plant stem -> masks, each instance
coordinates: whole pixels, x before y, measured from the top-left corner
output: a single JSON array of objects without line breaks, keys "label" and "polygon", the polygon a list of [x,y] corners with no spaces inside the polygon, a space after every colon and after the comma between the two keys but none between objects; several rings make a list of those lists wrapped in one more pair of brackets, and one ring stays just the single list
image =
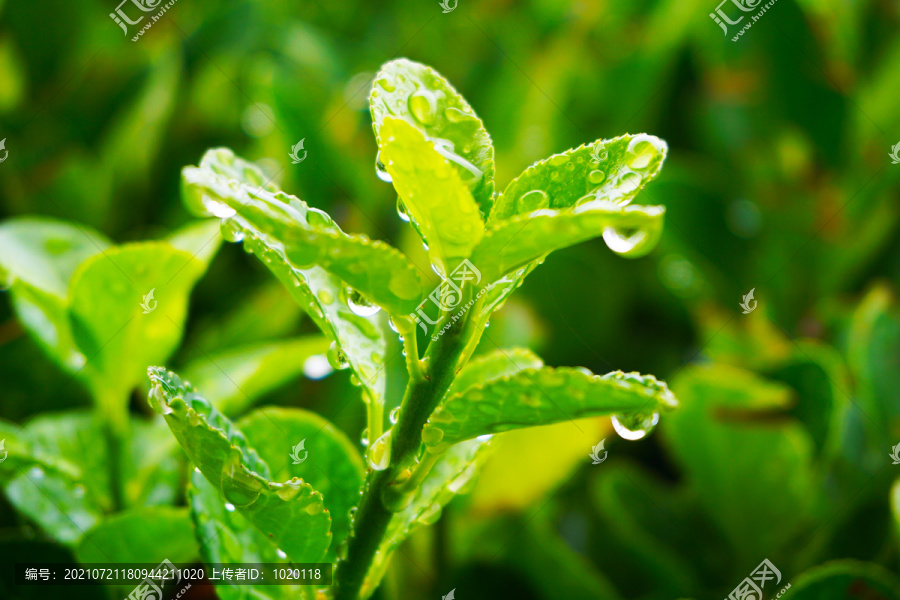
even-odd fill
[{"label": "plant stem", "polygon": [[[411,377],[403,401],[399,419],[392,434],[390,462],[384,471],[371,471],[368,476],[364,494],[356,515],[356,528],[348,543],[347,557],[336,570],[336,600],[356,600],[362,595],[368,595],[373,590],[362,590],[363,582],[383,538],[393,514],[385,505],[383,496],[388,487],[396,483],[400,475],[414,463],[421,444],[421,434],[423,426],[453,381],[463,352],[473,332],[467,319],[461,319],[429,345],[424,361],[425,369],[421,378]],[[435,327],[438,332],[450,316],[446,314]]]}]

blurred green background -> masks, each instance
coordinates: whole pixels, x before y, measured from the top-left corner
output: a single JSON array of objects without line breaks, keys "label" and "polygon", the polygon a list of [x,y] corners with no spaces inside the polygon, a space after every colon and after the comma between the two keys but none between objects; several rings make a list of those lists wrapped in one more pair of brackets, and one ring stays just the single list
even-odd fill
[{"label": "blurred green background", "polygon": [[[882,0],[780,0],[735,43],[709,17],[716,0],[460,2],[446,15],[437,2],[226,2],[181,0],[135,43],[109,17],[115,1],[0,2],[0,134],[10,155],[0,166],[0,218],[36,213],[93,226],[117,242],[159,238],[191,220],[179,199],[179,171],[211,147],[226,146],[264,166],[282,188],[334,216],[343,229],[391,242],[427,269],[427,260],[415,233],[395,214],[396,193],[374,175],[375,143],[366,98],[379,65],[400,55],[434,66],[468,99],[494,138],[499,189],[532,162],[598,138],[641,132],[656,134],[670,144],[666,168],[639,200],[668,207],[661,247],[641,260],[617,258],[599,239],[553,254],[492,321],[488,336],[499,346],[529,345],[550,365],[582,365],[596,372],[635,370],[669,380],[685,407],[637,444],[616,440],[605,420],[585,423],[580,434],[567,424],[499,437],[495,454],[470,496],[454,502],[436,526],[413,536],[384,584],[383,597],[438,597],[455,587],[458,598],[722,598],[765,557],[791,582],[813,566],[840,559],[870,562],[879,582],[900,566],[896,513],[891,511],[891,447],[900,441],[900,317],[895,300],[900,274],[900,169],[888,155],[900,138],[900,5]],[[256,259],[225,243],[192,294],[185,338],[170,364],[183,365],[209,352],[312,332],[314,327]],[[19,424],[44,413],[89,407],[88,392],[49,361],[16,320],[7,294],[0,294],[0,418]],[[345,401],[359,391],[340,373],[319,381],[298,377],[267,393],[259,402],[315,409],[357,440],[365,423],[362,403]],[[67,550],[0,498],[0,553],[10,556],[66,556]],[[610,461],[590,466],[589,448],[607,435]],[[134,392],[132,413],[149,420],[145,389]],[[759,308],[743,316],[738,302],[753,287]],[[287,153],[301,138],[308,156],[293,166]],[[887,583],[869,598],[894,598]],[[403,380],[388,384],[396,397]]]}]

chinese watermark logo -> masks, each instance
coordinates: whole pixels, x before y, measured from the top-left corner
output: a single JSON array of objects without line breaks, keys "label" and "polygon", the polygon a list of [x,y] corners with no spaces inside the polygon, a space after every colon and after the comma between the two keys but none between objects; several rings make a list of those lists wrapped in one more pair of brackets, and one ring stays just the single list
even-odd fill
[{"label": "chinese watermark logo", "polygon": [[[606,440],[604,439],[596,445],[592,447],[592,451],[590,455],[589,455],[592,460],[592,464],[595,465],[599,464],[603,462],[607,459],[608,451],[605,451],[604,445]],[[603,455],[601,459],[599,455],[600,451],[603,451]]]},{"label": "chinese watermark logo", "polygon": [[455,598],[455,588],[454,588],[446,595],[442,596],[442,600],[454,600]]},{"label": "chinese watermark logo", "polygon": [[892,458],[894,465],[900,464],[900,442],[896,446],[892,447],[892,452],[889,456]]},{"label": "chinese watermark logo", "polygon": [[[306,460],[308,456],[308,451],[305,450],[305,438],[297,444],[298,445],[293,446],[290,455],[294,464],[300,464]],[[302,450],[302,458],[299,456]]]},{"label": "chinese watermark logo", "polygon": [[[181,580],[180,570],[166,558],[156,568],[151,570],[150,575],[134,588],[125,600],[162,600],[163,596],[162,588],[168,581],[178,579],[173,583],[178,584]],[[192,586],[189,582],[174,598],[180,598],[185,591]]]},{"label": "chinese watermark logo", "polygon": [[452,5],[450,4],[450,0],[442,0],[439,4],[443,10],[441,11],[445,14],[451,12],[456,8],[458,4],[458,0],[453,0]]},{"label": "chinese watermark logo", "polygon": [[[124,12],[122,7],[130,2],[138,9],[144,13],[152,12],[159,8],[163,0],[124,0],[119,3],[114,13],[110,13],[111,19],[122,28],[125,35],[128,36],[128,25],[136,25],[143,21],[145,15],[141,15],[137,19],[133,20]],[[150,29],[177,0],[169,0],[159,11],[157,14],[150,16],[150,21],[145,24],[132,39],[133,42],[137,41],[146,31]]]},{"label": "chinese watermark logo", "polygon": [[[900,141],[894,146],[892,148],[892,152],[888,154],[892,160],[892,164],[900,164]],[[2,141],[0,141],[0,149],[2,149]]]},{"label": "chinese watermark logo", "polygon": [[[722,28],[725,35],[729,36],[729,25],[739,25],[744,19],[746,15],[742,14],[753,12],[759,10],[757,14],[750,16],[750,20],[746,22],[742,28],[732,37],[732,41],[736,41],[759,20],[762,16],[777,0],[770,0],[764,5],[760,6],[763,0],[722,0],[716,8],[715,12],[710,14],[711,19]],[[736,12],[728,6],[729,12],[733,15],[741,15],[737,18],[732,20],[722,7],[730,2],[741,12]]]},{"label": "chinese watermark logo", "polygon": [[2,159],[1,157],[0,159],[0,163],[4,162],[7,159],[8,155],[8,150],[5,149],[5,146],[6,138],[2,139],[4,140],[0,140],[0,149],[3,153]]},{"label": "chinese watermark logo", "polygon": [[[762,600],[763,596],[763,589],[768,581],[775,580],[773,585],[778,585],[783,577],[780,572],[768,559],[764,559],[751,573],[749,577],[745,578],[729,595],[727,600]],[[783,592],[790,587],[789,583],[776,597],[780,597]]]},{"label": "chinese watermark logo", "polygon": [[[5,443],[6,439],[5,438],[2,440],[0,440],[0,463],[4,462],[8,456],[8,452],[5,448]],[[900,447],[900,445],[897,446]]]},{"label": "chinese watermark logo", "polygon": [[[305,159],[307,155],[307,151],[305,151],[303,146],[305,139],[305,137],[292,147],[292,151],[289,155],[292,160],[292,164],[297,164],[301,162]],[[299,152],[300,152],[302,149],[303,153],[302,157],[299,156]]]},{"label": "chinese watermark logo", "polygon": [[140,305],[143,310],[143,314],[148,314],[156,309],[157,303],[153,295],[156,288],[152,288],[149,293],[143,296],[142,302]]},{"label": "chinese watermark logo", "polygon": [[742,297],[742,301],[739,306],[743,309],[743,314],[748,314],[752,312],[757,306],[757,302],[754,298],[754,294],[755,288],[753,288],[747,294]]}]

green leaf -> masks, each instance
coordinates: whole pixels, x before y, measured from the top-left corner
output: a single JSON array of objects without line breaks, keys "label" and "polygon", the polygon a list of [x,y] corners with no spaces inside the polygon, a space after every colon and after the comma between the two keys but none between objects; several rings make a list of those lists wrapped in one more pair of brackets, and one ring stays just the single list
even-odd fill
[{"label": "green leaf", "polygon": [[750,564],[761,556],[775,554],[812,525],[817,502],[812,459],[814,448],[810,436],[800,424],[781,414],[790,404],[790,388],[758,377],[749,372],[727,366],[690,367],[680,374],[673,387],[681,401],[681,408],[666,420],[663,430],[676,462],[686,474],[701,503],[723,531],[737,553],[737,562]]},{"label": "green leaf", "polygon": [[91,501],[85,492],[85,487],[69,476],[58,471],[38,466],[34,466],[15,477],[6,485],[5,492],[10,502],[18,511],[31,519],[50,537],[63,544],[74,544],[90,529],[101,520],[100,511]]},{"label": "green leaf", "polygon": [[139,507],[111,516],[86,533],[75,550],[77,561],[85,563],[158,563],[167,558],[174,563],[190,563],[198,557],[198,547],[193,535],[190,517],[187,508],[157,507]]},{"label": "green leaf", "polygon": [[85,260],[73,276],[69,292],[69,314],[73,338],[87,360],[82,373],[102,409],[111,412],[114,420],[119,419],[130,392],[141,381],[147,365],[164,361],[177,346],[182,336],[187,311],[188,297],[193,285],[205,270],[205,263],[165,242],[140,242],[117,247]]},{"label": "green leaf", "polygon": [[299,268],[319,267],[339,277],[356,291],[393,314],[407,314],[414,310],[424,296],[426,281],[421,271],[396,249],[380,241],[371,241],[364,235],[345,234],[324,212],[309,207],[299,199],[279,191],[274,192],[214,172],[209,164],[215,162],[225,166],[245,163],[247,172],[256,167],[223,149],[208,151],[199,167],[188,167],[183,170],[183,184],[188,205],[197,214],[223,216],[223,226],[234,239],[243,235],[266,235],[283,244],[286,256]]},{"label": "green leaf", "polygon": [[[358,316],[349,308],[345,283],[336,275],[321,267],[307,265],[302,268],[288,259],[283,243],[264,233],[240,229],[243,234],[244,249],[256,255],[283,284],[299,304],[305,308],[321,330],[337,344],[352,369],[370,396],[372,402],[383,404],[385,384],[384,362],[386,345],[383,335],[374,318]],[[198,169],[187,168],[183,181],[183,193],[186,204],[194,210],[217,211],[224,217],[230,215],[233,209],[221,205],[221,198],[210,198],[202,185],[198,187],[192,183],[208,180],[211,174],[229,174],[237,178],[228,185],[242,195],[246,187],[259,185],[267,191],[275,191],[271,186],[263,186],[263,174],[256,166],[235,156],[227,149],[218,149],[207,152]],[[244,227],[239,220],[232,219],[232,223]],[[316,212],[324,221],[327,214]]]},{"label": "green leaf", "polygon": [[418,129],[426,139],[440,142],[443,156],[453,156],[452,165],[457,173],[466,183],[484,218],[490,214],[494,190],[494,152],[491,139],[482,122],[462,96],[454,89],[448,81],[428,66],[405,59],[399,59],[384,64],[376,76],[369,100],[375,134],[380,147],[384,136],[382,128],[387,117],[401,117]]},{"label": "green leaf", "polygon": [[244,410],[265,394],[287,383],[302,373],[304,364],[312,355],[325,355],[330,341],[323,336],[313,335],[295,339],[263,343],[231,349],[221,353],[199,358],[188,365],[183,371],[185,379],[190,380],[197,389],[201,389],[220,411],[226,414],[233,414]]},{"label": "green leaf", "polygon": [[462,260],[469,256],[484,234],[484,224],[472,195],[454,167],[420,131],[402,119],[389,117],[384,119],[379,131],[379,148],[380,156],[401,200],[427,245],[431,261],[444,273],[449,273]]},{"label": "green leaf", "polygon": [[163,414],[171,430],[190,459],[212,485],[256,527],[266,535],[295,562],[319,562],[331,543],[331,519],[320,494],[312,486],[297,478],[281,483],[272,482],[269,467],[249,445],[245,436],[232,423],[174,374],[159,367],[151,367],[148,371],[152,384],[150,402],[156,412]]},{"label": "green leaf", "polygon": [[[344,434],[325,419],[313,413],[298,409],[266,408],[254,412],[241,420],[238,425],[254,448],[267,463],[273,467],[273,478],[279,480],[298,477],[310,484],[322,494],[326,508],[332,516],[332,531],[334,539],[327,558],[336,561],[336,549],[350,533],[350,510],[358,504],[365,471],[361,456],[354,445]],[[303,446],[295,455],[302,461],[295,465],[292,456],[293,448],[302,442]]]},{"label": "green leaf", "polygon": [[870,598],[874,600],[900,600],[900,583],[894,575],[879,565],[849,560],[841,560],[827,563],[813,568],[805,572],[790,583],[790,588],[780,599],[785,600],[844,600],[850,598]]},{"label": "green leaf", "polygon": [[460,441],[483,435],[527,427],[545,425],[583,417],[616,414],[644,414],[677,406],[677,401],[664,382],[657,381],[653,376],[618,371],[601,376],[591,374],[584,369],[543,367],[539,369],[526,369],[514,375],[499,378],[446,398],[429,419],[423,431],[423,442],[434,452]]},{"label": "green leaf", "polygon": [[488,354],[476,357],[470,360],[455,378],[447,393],[448,397],[464,391],[473,386],[507,375],[513,374],[524,369],[536,369],[543,366],[543,361],[531,351],[525,348],[513,348],[509,349],[500,349]]},{"label": "green leaf", "polygon": [[112,243],[101,234],[86,226],[37,217],[23,217],[9,220],[0,225],[0,287],[9,287],[18,318],[28,331],[34,336],[45,351],[64,368],[74,372],[84,364],[84,358],[73,343],[66,313],[66,300],[69,282],[78,265],[86,259],[108,248]]},{"label": "green leaf", "polygon": [[665,208],[656,206],[632,206],[622,207],[607,201],[594,201],[569,210],[547,210],[511,218],[488,230],[478,247],[474,250],[471,260],[481,273],[483,287],[495,282],[505,275],[522,268],[552,252],[602,235],[610,249],[621,255],[631,257],[643,256],[655,247],[662,233]]},{"label": "green leaf", "polygon": [[583,202],[606,200],[622,206],[629,204],[644,187],[658,175],[668,150],[665,142],[656,137],[644,134],[625,135],[608,140],[600,140],[554,155],[531,166],[510,182],[497,200],[487,224],[494,227],[500,221],[542,209],[560,210],[573,207]]},{"label": "green leaf", "polygon": [[125,502],[130,506],[144,506],[171,505],[176,503],[183,488],[183,462],[176,442],[163,419],[158,418],[148,422],[132,419],[130,441],[130,459],[127,465],[127,471],[123,477]]},{"label": "green leaf", "polygon": [[[188,493],[191,516],[204,563],[211,564],[252,563],[287,563],[287,560],[278,555],[278,548],[261,531],[256,528],[238,511],[229,511],[215,488],[199,473],[193,470]],[[272,585],[244,585],[222,584],[216,586],[216,595],[222,600],[294,600],[307,598],[310,586]]]}]

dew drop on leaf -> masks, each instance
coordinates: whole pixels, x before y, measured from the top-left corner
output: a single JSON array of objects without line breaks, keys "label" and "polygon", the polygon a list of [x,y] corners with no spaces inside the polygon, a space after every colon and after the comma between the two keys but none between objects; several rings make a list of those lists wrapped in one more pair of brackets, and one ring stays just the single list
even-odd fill
[{"label": "dew drop on leaf", "polygon": [[336,342],[332,342],[328,349],[326,356],[329,364],[336,370],[343,370],[349,368],[349,362],[346,356],[337,346]]},{"label": "dew drop on leaf", "polygon": [[632,139],[626,151],[626,162],[631,168],[640,169],[645,169],[655,160],[662,150],[658,148],[654,138],[644,135],[640,135]]},{"label": "dew drop on leaf", "polygon": [[276,549],[276,553],[278,557],[282,559],[286,559],[287,558],[287,554],[282,550],[280,549]]},{"label": "dew drop on leaf", "polygon": [[306,214],[306,219],[309,224],[314,227],[325,228],[331,227],[333,224],[331,217],[322,211],[311,207]]},{"label": "dew drop on leaf", "polygon": [[240,242],[244,239],[245,233],[235,218],[231,217],[223,220],[220,227],[223,238],[227,241],[235,243]]},{"label": "dew drop on leaf", "polygon": [[369,445],[368,432],[368,428],[367,428],[362,431],[360,442],[362,446],[366,447]]},{"label": "dew drop on leaf", "polygon": [[517,208],[519,213],[526,213],[538,210],[549,208],[549,197],[543,190],[535,189],[537,190],[532,190],[521,196],[517,201]]},{"label": "dew drop on leaf", "polygon": [[363,317],[369,317],[378,313],[381,308],[377,305],[372,303],[362,294],[355,290],[349,290],[348,295],[347,304],[350,309],[355,315]]},{"label": "dew drop on leaf", "polygon": [[381,180],[388,183],[392,183],[392,176],[388,172],[383,164],[380,159],[380,151],[376,155],[375,166],[376,172],[376,176]]},{"label": "dew drop on leaf", "polygon": [[407,209],[405,205],[399,197],[398,197],[396,206],[398,215],[403,222],[409,222],[411,218]]},{"label": "dew drop on leaf", "polygon": [[437,101],[435,97],[431,92],[424,90],[418,90],[410,95],[408,99],[408,106],[410,111],[415,119],[422,124],[427,125],[434,123],[436,116],[436,112]]},{"label": "dew drop on leaf", "polygon": [[646,233],[640,230],[628,233],[624,233],[612,227],[607,227],[603,232],[603,240],[610,249],[618,254],[627,254],[635,250],[646,237]]},{"label": "dew drop on leaf", "polygon": [[653,430],[659,421],[659,411],[654,411],[650,413],[635,413],[627,415],[614,415],[611,420],[616,433],[625,440],[637,440],[643,438]]},{"label": "dew drop on leaf", "polygon": [[600,184],[605,180],[606,176],[605,172],[601,170],[592,170],[588,175],[588,179],[591,183],[596,184]]},{"label": "dew drop on leaf", "polygon": [[401,408],[397,407],[391,411],[389,415],[389,419],[391,424],[396,424],[399,419],[400,409]]},{"label": "dew drop on leaf", "polygon": [[330,290],[322,288],[318,291],[316,295],[320,302],[324,304],[331,304],[334,300],[334,296]]},{"label": "dew drop on leaf", "polygon": [[417,521],[425,525],[431,525],[438,521],[442,512],[442,508],[440,504],[434,503],[427,508],[424,512],[419,515]]}]

